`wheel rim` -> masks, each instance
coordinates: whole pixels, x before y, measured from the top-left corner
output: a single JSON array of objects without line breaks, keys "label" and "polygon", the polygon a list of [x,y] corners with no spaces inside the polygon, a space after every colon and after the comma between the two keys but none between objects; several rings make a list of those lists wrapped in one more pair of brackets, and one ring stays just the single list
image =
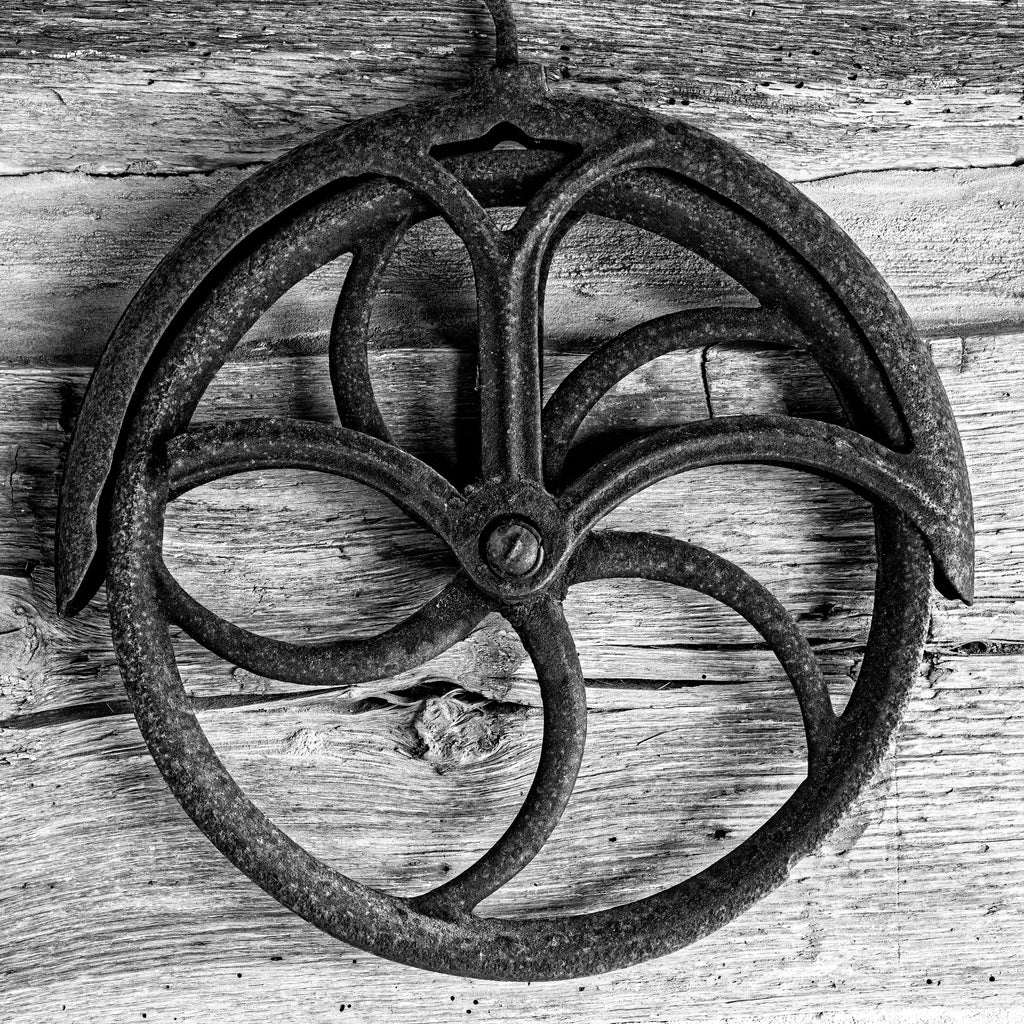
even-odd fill
[{"label": "wheel rim", "polygon": [[[593,101],[539,99],[498,73],[489,88],[471,93],[456,116],[448,104],[387,116],[324,137],[260,175],[265,194],[247,183],[198,227],[188,274],[188,247],[173,254],[128,310],[86,401],[100,410],[111,388],[119,399],[91,434],[76,435],[81,468],[64,481],[60,538],[66,605],[80,601],[97,534],[96,511],[115,473],[106,566],[115,646],[136,716],[158,766],[187,813],[222,852],[279,901],[332,935],[391,959],[456,974],[523,980],[589,975],[661,955],[710,933],[783,881],[793,863],[821,843],[871,775],[888,745],[918,667],[927,619],[933,555],[950,592],[970,593],[969,495],[952,418],[923,348],[877,272],[827,218],[766,169],[708,135]],[[748,461],[792,464],[844,480],[874,500],[879,566],[871,631],[860,678],[842,716],[814,709],[813,657],[784,613],[751,611],[761,591],[750,589],[738,609],[770,633],[801,699],[813,756],[810,776],[761,828],[713,866],[660,893],[608,911],[528,920],[478,917],[472,908],[529,862],[558,820],[580,766],[586,715],[582,676],[559,602],[566,588],[587,579],[634,574],[727,596],[746,585],[709,555],[681,543],[592,533],[607,511],[657,478],[719,461],[713,441],[692,429],[621,451],[575,479],[563,479],[566,449],[593,401],[632,368],[710,330],[801,338],[837,390],[852,429],[752,417],[726,426],[745,442]],[[380,652],[357,647],[316,652],[300,680],[322,685],[416,664],[450,646],[495,608],[511,619],[536,665],[545,701],[545,750],[525,809],[478,869],[409,901],[362,886],[297,846],[243,795],[208,743],[184,692],[171,649],[168,614],[211,649],[279,679],[299,645],[277,649],[204,611],[168,577],[160,556],[167,499],[216,475],[279,464],[325,469],[373,485],[445,539],[461,563],[460,576],[410,627],[414,643],[388,635]],[[481,311],[483,462],[477,487],[458,489],[393,445],[372,393],[366,365],[367,312],[388,259],[408,223],[440,209],[471,250]],[[760,311],[689,314],[603,347],[541,411],[536,331],[549,257],[572,217],[597,210],[663,234],[727,269],[761,301]],[[319,265],[352,248],[357,252],[333,327],[331,365],[342,430],[270,420],[189,432],[190,416],[229,350],[276,297]],[[537,534],[545,557],[524,573],[496,575],[479,540],[497,517],[522,517]],[[428,148],[483,133],[502,116],[535,139],[568,138],[564,146],[523,154],[463,152],[437,160]],[[478,204],[505,205],[522,200],[527,227],[503,242]],[[837,453],[830,464],[819,452],[801,462],[782,441],[797,436]],[[775,226],[791,216],[804,247]]]}]

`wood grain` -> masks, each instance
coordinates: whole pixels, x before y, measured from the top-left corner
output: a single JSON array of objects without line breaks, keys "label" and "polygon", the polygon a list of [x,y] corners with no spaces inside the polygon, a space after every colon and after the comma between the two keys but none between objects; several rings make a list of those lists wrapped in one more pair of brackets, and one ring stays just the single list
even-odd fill
[{"label": "wood grain", "polygon": [[[1024,523],[1019,498],[1024,491],[1024,138],[1019,71],[1024,24],[1015,5],[979,0],[826,5],[643,2],[630,7],[543,0],[518,2],[524,56],[547,62],[549,85],[642,104],[711,128],[798,180],[879,265],[929,341],[963,436],[976,503],[978,599],[972,608],[938,599],[906,725],[869,792],[823,850],[797,866],[789,883],[712,937],[674,956],[599,978],[530,987],[467,981],[418,972],[348,949],[290,915],[217,855],[172,799],[146,751],[123,696],[102,595],[76,620],[53,614],[52,537],[60,467],[91,365],[125,303],[168,246],[251,169],[331,125],[421,96],[446,96],[492,45],[480,5],[468,1],[435,8],[361,0],[346,4],[73,1],[59,6],[11,3],[0,14],[0,810],[0,1016],[5,1022],[334,1020],[657,1021],[1014,1021],[1022,998],[1024,803]],[[566,606],[589,686],[590,737],[577,791],[549,846],[515,883],[487,903],[496,914],[592,909],[644,895],[712,862],[752,832],[800,781],[804,752],[797,705],[776,660],[739,616],[684,590],[616,580],[574,589]],[[300,842],[363,881],[410,894],[469,864],[513,816],[536,763],[541,724],[538,685],[513,629],[496,615],[444,656],[399,678],[315,695],[231,667],[180,635],[175,649],[205,729],[239,782]],[[248,627],[291,639],[360,635],[392,623],[434,592],[452,570],[439,544],[366,489],[310,473],[261,473],[206,486],[176,504],[167,526],[173,571],[201,600]],[[873,541],[868,506],[834,485],[780,469],[734,468],[667,481],[626,504],[612,524],[688,538],[732,558],[772,588],[810,636],[840,708],[857,673],[872,609]],[[473,312],[468,264],[447,231],[425,224],[400,249],[375,313],[372,370],[385,415],[403,444],[445,471],[466,473],[473,456]],[[546,390],[602,339],[653,313],[692,305],[749,301],[728,277],[648,236],[590,218],[571,233],[553,267],[547,304]],[[632,430],[711,415],[776,411],[834,419],[836,403],[814,367],[797,355],[729,344],[660,359],[623,381],[587,421],[581,457],[592,457]],[[213,384],[198,419],[270,413],[333,421],[324,342],[345,259],[298,285],[263,317]]]},{"label": "wood grain", "polygon": [[[164,254],[201,215],[246,175],[226,170],[209,176],[100,178],[79,174],[46,174],[0,180],[0,265],[5,281],[5,301],[0,311],[0,359],[7,361],[58,361],[91,366],[128,300]],[[878,265],[925,333],[937,336],[1021,328],[1020,238],[1024,230],[1024,167],[858,176],[802,185],[806,195],[832,215]],[[553,265],[546,311],[550,345],[557,351],[577,351],[639,319],[686,305],[742,302],[745,292],[718,270],[641,231],[614,229],[596,218],[584,218]],[[378,304],[376,343],[382,347],[470,346],[474,317],[468,260],[447,229],[427,224],[413,232],[398,254]],[[287,292],[249,336],[245,350],[252,355],[321,353],[347,262],[346,256]]]},{"label": "wood grain", "polygon": [[[283,0],[226,6],[209,0],[150,0],[130,5],[82,0],[58,7],[13,1],[0,17],[0,46],[5,78],[0,104],[5,141],[0,170],[9,174],[60,169],[100,174],[181,173],[265,162],[333,125],[416,99],[445,96],[465,80],[470,63],[492,57],[491,26],[478,0],[431,4],[361,0],[325,5]],[[571,0],[521,0],[517,4],[523,58],[546,64],[551,87],[639,104],[706,125],[790,177],[811,178],[869,168],[1008,165],[1023,156],[1018,55],[1024,47],[1024,26],[1016,5],[985,0],[856,0],[814,7],[785,0],[725,4],[696,0],[681,10],[660,0],[628,4]]]},{"label": "wood grain", "polygon": [[[346,951],[285,913],[215,856],[166,792],[129,718],[117,718],[5,735],[5,760],[10,776],[4,819],[19,824],[5,855],[9,875],[20,882],[6,902],[18,924],[18,941],[5,952],[10,1020],[50,1020],[63,1005],[74,1019],[250,1019],[255,1007],[269,1016],[329,1019],[343,1002],[360,1020],[446,1018],[470,1008],[487,1019],[506,1020],[525,1012],[561,1020],[696,1019],[702,1015],[729,1017],[740,1005],[762,1014],[799,1014],[833,1005],[848,1014],[898,1012],[909,1004],[925,1014],[979,1012],[988,1020],[1013,1002],[1022,982],[1016,944],[1024,909],[1019,892],[1021,769],[1020,701],[1007,657],[940,657],[917,691],[899,747],[856,815],[822,853],[799,866],[792,881],[737,922],[686,953],[602,978],[524,988],[433,976]],[[796,722],[771,691],[742,687],[649,696],[652,707],[592,714],[593,734],[579,789],[553,844],[516,885],[521,905],[579,900],[592,905],[643,893],[724,850],[754,827],[796,782]],[[458,866],[510,812],[536,754],[537,712],[514,718],[487,759],[440,776],[428,762],[408,755],[409,708],[351,715],[320,701],[277,711],[203,713],[203,722],[232,769],[294,835],[359,876],[403,891]],[[627,812],[642,795],[644,815]]]}]

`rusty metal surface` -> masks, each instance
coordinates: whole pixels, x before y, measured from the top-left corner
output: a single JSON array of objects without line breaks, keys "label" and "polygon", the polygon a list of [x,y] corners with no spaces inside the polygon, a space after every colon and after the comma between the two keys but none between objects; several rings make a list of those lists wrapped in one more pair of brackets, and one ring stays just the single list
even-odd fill
[{"label": "rusty metal surface", "polygon": [[[488,0],[497,29],[497,61],[464,92],[441,103],[414,105],[329,132],[255,175],[219,204],[156,269],[122,317],[89,385],[62,485],[57,541],[58,605],[65,615],[82,608],[106,577],[116,649],[132,706],[153,756],[179,801],[216,847],[279,901],[332,935],[383,956],[429,969],[494,979],[551,979],[598,973],[670,952],[716,929],[783,881],[795,860],[820,845],[875,770],[898,720],[919,664],[933,578],[943,593],[971,599],[974,531],[967,475],[952,414],[925,347],[878,272],[833,222],[773,172],[705,132],[631,107],[546,92],[542,69],[518,63],[514,20],[505,0]],[[763,827],[711,867],[654,896],[602,912],[524,920],[479,916],[473,909],[528,864],[553,830],[572,792],[586,737],[586,687],[560,602],[577,582],[633,576],[698,590],[740,612],[761,634],[787,672],[803,717],[808,748],[808,777]],[[179,677],[167,626],[172,622],[230,662],[271,678],[321,687],[381,678],[416,667],[463,638],[492,610],[512,622],[536,668],[544,704],[544,741],[534,784],[506,833],[475,865],[432,891],[408,900],[367,888],[315,858],[273,825],[236,785],[203,734]],[[292,643],[260,637],[216,616],[181,589],[162,563],[162,526],[167,502],[202,483],[246,470],[297,467],[345,476],[379,490],[447,543],[460,567],[448,587],[404,622],[370,639],[323,644]],[[874,505],[878,555],[875,610],[862,670],[844,714],[835,715],[814,654],[785,609],[759,583],[714,553],[666,537],[599,530],[601,520],[632,494],[669,475],[724,462],[781,464],[835,479],[867,496]],[[366,359],[371,306],[391,257],[410,225],[437,215],[447,220],[469,252],[476,278],[481,453],[468,485],[459,487],[395,445],[373,395]],[[551,257],[570,224],[590,212],[648,229],[708,259],[750,291],[758,308],[685,310],[638,325],[590,354],[541,408],[542,294]],[[789,345],[809,352],[831,383],[848,418],[845,427],[782,416],[724,417],[657,430],[581,470],[572,467],[571,443],[591,408],[616,382],[657,355],[726,338]],[[346,251],[354,255],[331,330],[330,367],[341,427],[284,419],[251,419],[196,428],[189,421],[209,382],[249,327],[291,285]],[[486,210],[522,206],[518,222],[503,231]],[[508,139],[524,149],[494,149]]]}]

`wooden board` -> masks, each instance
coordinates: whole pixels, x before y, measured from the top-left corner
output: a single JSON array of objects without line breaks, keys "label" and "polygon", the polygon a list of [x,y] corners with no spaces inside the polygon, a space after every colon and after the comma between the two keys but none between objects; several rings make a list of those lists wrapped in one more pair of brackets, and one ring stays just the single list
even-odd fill
[{"label": "wooden board", "polygon": [[[742,4],[695,0],[682,8],[662,0],[641,0],[625,6],[608,0],[520,0],[517,5],[523,59],[545,63],[552,86],[640,104],[708,126],[791,177],[814,178],[855,170],[1005,165],[1022,156],[1019,63],[1024,27],[1016,6],[985,0],[853,0],[823,7],[777,0],[750,0]],[[186,173],[265,162],[338,122],[420,98],[444,95],[465,79],[466,61],[491,57],[489,18],[476,0],[432,4],[360,0],[328,5],[291,2],[221,4],[208,0],[164,0],[126,5],[90,0],[43,8],[13,0],[0,23],[0,50],[5,60],[0,112],[5,128],[0,170],[16,174],[58,169],[100,174]]]},{"label": "wooden board", "polygon": [[[183,814],[157,773],[124,701],[102,596],[78,619],[53,614],[52,539],[60,466],[90,368],[122,307],[169,244],[250,170],[338,120],[449,90],[489,44],[477,5],[259,3],[234,8],[175,0],[126,6],[76,0],[57,9],[15,4],[0,17],[0,530],[0,916],[0,1018],[5,1021],[538,1020],[597,1022],[711,1020],[1013,1020],[1023,997],[1021,855],[1024,851],[1024,523],[1019,500],[1024,490],[1024,133],[1018,72],[1024,25],[1015,7],[980,2],[690,5],[685,16],[663,0],[621,8],[559,0],[518,4],[525,56],[549,59],[551,85],[645,104],[717,130],[798,181],[876,261],[928,339],[962,431],[976,501],[978,600],[969,608],[936,598],[925,658],[903,732],[863,801],[819,854],[798,864],[788,884],[711,938],[670,957],[596,979],[528,986],[465,981],[414,971],[347,948],[293,917],[224,862]],[[799,715],[784,675],[752,629],[731,612],[688,592],[621,581],[578,587],[566,605],[589,685],[590,737],[577,791],[549,846],[513,885],[486,904],[496,912],[594,909],[646,894],[710,863],[748,836],[799,783],[804,755]],[[205,728],[237,779],[292,836],[360,880],[404,894],[436,883],[486,849],[516,810],[540,749],[540,701],[528,660],[508,624],[496,616],[438,660],[394,680],[313,696],[229,666],[180,636],[175,648]],[[395,621],[436,590],[451,569],[439,545],[366,489],[306,473],[263,473],[206,486],[177,504],[167,525],[173,570],[199,598],[250,628],[293,639],[362,635]],[[808,633],[840,707],[859,668],[872,606],[873,542],[868,506],[834,485],[779,469],[724,469],[662,483],[616,512],[615,524],[687,537],[733,559],[774,589]],[[473,406],[472,307],[467,263],[446,231],[424,225],[400,251],[375,314],[372,368],[385,414],[403,444],[447,471],[464,459]],[[640,233],[589,220],[571,234],[551,271],[545,368],[548,391],[596,342],[651,314],[698,303],[748,301],[721,273]],[[744,411],[836,417],[835,399],[803,358],[746,345],[664,357],[622,383],[586,425],[591,452],[630,429]],[[324,343],[346,261],[341,259],[291,291],[262,319],[215,381],[198,417],[208,421],[254,411],[333,421]]]}]

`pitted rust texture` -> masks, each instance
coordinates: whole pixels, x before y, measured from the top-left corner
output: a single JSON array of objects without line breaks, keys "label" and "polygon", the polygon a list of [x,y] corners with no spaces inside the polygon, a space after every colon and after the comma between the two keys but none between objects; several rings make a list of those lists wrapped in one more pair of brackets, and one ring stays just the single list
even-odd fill
[{"label": "pitted rust texture", "polygon": [[[497,28],[497,65],[456,98],[398,110],[329,132],[260,172],[220,203],[155,270],[120,320],[90,383],[63,481],[57,543],[58,604],[66,615],[81,609],[106,575],[115,643],[133,709],[154,758],[184,808],[221,851],[280,902],[334,936],[386,957],[446,973],[520,980],[561,978],[603,972],[667,953],[710,933],[783,881],[795,860],[819,846],[873,773],[898,722],[920,660],[933,571],[943,593],[971,599],[973,548],[970,495],[959,438],[933,365],[901,306],[864,255],[822,212],[767,168],[703,131],[629,107],[545,92],[541,69],[518,63],[515,24],[506,0],[488,0]],[[738,611],[758,630],[789,676],[805,723],[808,777],[766,824],[713,866],[656,895],[602,912],[527,920],[479,917],[474,907],[523,869],[543,846],[566,806],[582,759],[587,719],[585,685],[561,603],[569,586],[609,577],[636,577],[698,590]],[[507,832],[476,864],[436,889],[407,900],[367,888],[315,858],[273,825],[238,788],[204,736],[179,678],[167,626],[174,622],[216,654],[262,676],[313,686],[336,686],[412,670],[466,636],[495,609],[512,622],[537,670],[544,706],[544,744],[531,790]],[[407,620],[369,639],[302,645],[258,636],[214,615],[179,587],[162,562],[162,526],[167,502],[203,483],[249,469],[306,468],[344,476],[375,488],[444,540],[460,565],[449,586]],[[785,609],[755,580],[712,552],[667,537],[596,529],[629,496],[667,476],[726,462],[781,464],[835,479],[867,496],[874,505],[878,554],[875,613],[859,680],[842,716],[835,714],[815,656]],[[366,362],[371,308],[390,259],[410,226],[433,215],[444,217],[468,249],[477,284],[481,440],[476,480],[461,489],[395,445],[374,397]],[[541,407],[542,297],[551,257],[571,223],[592,212],[655,232],[714,263],[753,294],[757,308],[682,310],[630,328],[589,355]],[[816,360],[843,404],[845,427],[784,416],[723,417],[654,431],[574,475],[567,470],[573,438],[595,403],[624,376],[662,354],[729,338],[801,347]],[[329,365],[341,426],[284,419],[250,419],[195,428],[189,422],[209,382],[249,327],[291,285],[346,251],[354,255],[332,326]],[[492,206],[524,208],[515,226],[502,231],[486,212]]]}]

